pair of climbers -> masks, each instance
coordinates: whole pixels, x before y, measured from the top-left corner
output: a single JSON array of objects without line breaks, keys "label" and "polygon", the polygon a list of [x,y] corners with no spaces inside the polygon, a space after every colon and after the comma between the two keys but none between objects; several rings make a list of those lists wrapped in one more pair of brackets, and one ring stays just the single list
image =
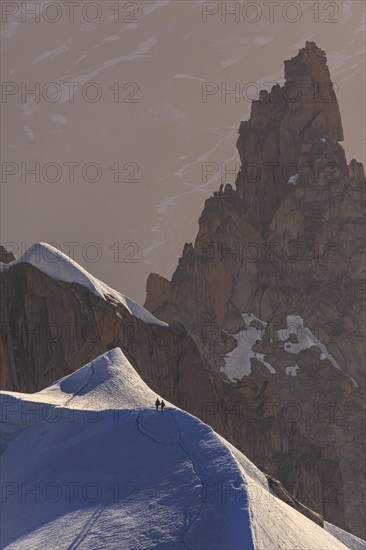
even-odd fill
[{"label": "pair of climbers", "polygon": [[164,411],[165,404],[163,400],[160,403],[160,401],[157,397],[155,404],[156,407],[156,411],[157,413],[159,409],[159,405],[161,408],[161,412],[165,412]]}]

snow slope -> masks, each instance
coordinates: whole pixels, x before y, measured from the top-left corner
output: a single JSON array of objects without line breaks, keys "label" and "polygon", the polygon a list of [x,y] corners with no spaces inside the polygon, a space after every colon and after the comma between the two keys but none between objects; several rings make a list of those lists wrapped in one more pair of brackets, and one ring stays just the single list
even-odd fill
[{"label": "snow slope", "polygon": [[70,283],[76,283],[81,285],[88,289],[91,293],[104,299],[113,299],[123,304],[131,314],[148,324],[157,324],[161,326],[169,326],[164,322],[159,320],[137,303],[115,290],[110,288],[106,284],[89,274],[85,269],[72,259],[54,247],[46,243],[36,243],[28,249],[17,259],[7,264],[0,262],[0,272],[8,271],[13,266],[19,263],[28,263],[55,280]]},{"label": "snow slope", "polygon": [[363,542],[333,526],[323,529],[288,506],[270,493],[265,476],[241,453],[199,420],[169,404],[163,414],[154,410],[155,395],[140,378],[119,348],[104,354],[82,368],[42,391],[32,395],[9,392],[0,393],[2,417],[1,458],[2,478],[1,548],[34,549],[116,548],[126,550],[177,550],[184,549],[201,550],[346,549],[362,550]]}]

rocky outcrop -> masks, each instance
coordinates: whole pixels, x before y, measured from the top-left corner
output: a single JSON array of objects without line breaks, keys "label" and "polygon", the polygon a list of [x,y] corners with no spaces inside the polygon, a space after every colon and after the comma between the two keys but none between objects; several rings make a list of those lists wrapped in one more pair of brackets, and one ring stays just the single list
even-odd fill
[{"label": "rocky outcrop", "polygon": [[14,255],[10,252],[7,251],[4,247],[0,245],[0,262],[5,263],[9,263],[15,260],[15,259]]},{"label": "rocky outcrop", "polygon": [[145,307],[162,320],[182,323],[194,341],[224,403],[245,411],[253,401],[257,411],[263,411],[258,422],[244,422],[241,414],[215,411],[215,415],[223,416],[229,439],[256,463],[282,482],[290,494],[332,522],[364,537],[365,383],[364,361],[366,328],[365,317],[365,176],[363,166],[354,159],[348,164],[342,146],[343,134],[340,113],[327,66],[325,53],[311,41],[295,57],[285,62],[285,86],[275,85],[269,93],[262,90],[258,101],[253,101],[250,119],[240,124],[237,146],[241,161],[235,189],[228,184],[206,200],[195,242],[185,246],[177,268],[170,282],[154,273],[148,278]]}]

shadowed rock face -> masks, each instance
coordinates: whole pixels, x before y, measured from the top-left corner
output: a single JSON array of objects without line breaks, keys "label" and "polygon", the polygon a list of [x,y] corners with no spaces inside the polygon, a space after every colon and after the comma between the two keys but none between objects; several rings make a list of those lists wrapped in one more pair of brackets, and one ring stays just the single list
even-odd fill
[{"label": "shadowed rock face", "polygon": [[[295,57],[285,63],[285,86],[273,86],[270,93],[262,92],[258,101],[253,101],[250,120],[241,123],[237,145],[242,165],[236,181],[236,190],[227,184],[205,202],[194,245],[186,244],[171,282],[153,273],[148,280],[145,307],[162,320],[181,322],[194,340],[211,376],[234,411],[212,409],[208,421],[214,422],[213,416],[224,417],[230,440],[256,463],[282,482],[291,494],[335,524],[346,527],[359,536],[365,537],[363,521],[365,487],[364,470],[365,372],[364,368],[365,338],[365,176],[363,166],[354,159],[348,164],[342,147],[343,133],[337,100],[333,90],[324,52],[310,41]],[[260,420],[244,422],[242,413],[253,401],[262,405]],[[243,337],[250,340],[250,357],[243,355]],[[230,371],[227,354],[236,357],[236,370]],[[289,330],[287,316],[297,319],[295,330]],[[246,324],[242,314],[254,314]]]}]

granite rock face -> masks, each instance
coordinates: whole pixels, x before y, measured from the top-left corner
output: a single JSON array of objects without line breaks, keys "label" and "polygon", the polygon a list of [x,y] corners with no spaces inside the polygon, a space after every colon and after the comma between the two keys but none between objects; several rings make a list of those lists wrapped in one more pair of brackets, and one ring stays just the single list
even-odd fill
[{"label": "granite rock face", "polygon": [[281,201],[290,176],[297,173],[299,158],[304,147],[324,137],[338,141],[343,141],[343,133],[339,109],[326,63],[325,51],[320,50],[313,42],[307,42],[305,48],[300,50],[297,56],[285,63],[285,86],[274,85],[269,93],[262,89],[258,100],[253,101],[250,120],[241,123],[237,145],[241,161],[241,170],[236,183],[241,212],[246,212],[249,220],[263,232],[267,229]]},{"label": "granite rock face", "polygon": [[348,164],[342,146],[343,134],[340,113],[327,66],[325,53],[311,41],[295,57],[285,63],[285,86],[275,85],[269,93],[262,90],[258,101],[253,101],[250,119],[240,124],[237,146],[241,161],[235,189],[228,184],[206,200],[199,222],[199,230],[194,244],[186,244],[171,282],[153,273],[148,280],[145,307],[163,321],[182,323],[196,345],[222,401],[208,410],[207,422],[213,422],[220,416],[230,441],[273,477],[280,480],[292,496],[322,515],[328,520],[364,538],[365,458],[364,434],[365,426],[365,198],[366,183],[363,166],[354,159]]}]

